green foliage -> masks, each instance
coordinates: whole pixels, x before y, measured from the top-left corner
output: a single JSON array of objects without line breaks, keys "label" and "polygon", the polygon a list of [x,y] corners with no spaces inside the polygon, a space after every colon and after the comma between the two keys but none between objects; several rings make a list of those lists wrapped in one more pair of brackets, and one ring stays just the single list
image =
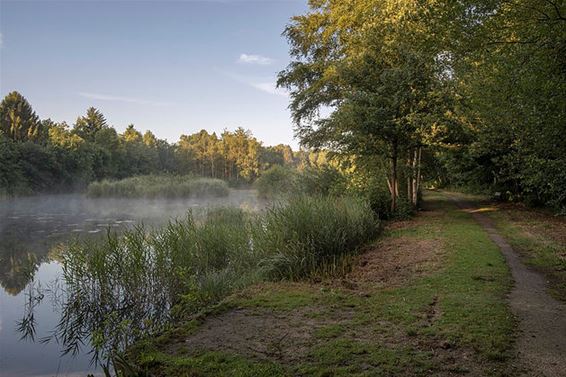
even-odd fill
[{"label": "green foliage", "polygon": [[23,170],[21,166],[21,156],[16,144],[11,140],[5,137],[0,130],[0,198],[4,196],[11,196],[17,193],[28,193],[31,189],[28,182],[26,181]]},{"label": "green foliage", "polygon": [[74,126],[73,132],[83,139],[90,142],[94,141],[98,132],[108,127],[107,122],[104,116],[100,111],[93,107],[90,107],[87,111],[86,115],[78,118]]},{"label": "green foliage", "polygon": [[272,253],[263,261],[263,268],[269,277],[276,278],[298,279],[308,276],[326,263],[334,264],[339,263],[342,256],[347,253],[356,250],[376,236],[379,229],[378,222],[366,201],[350,198],[316,197],[300,197],[292,199],[285,205],[279,205],[268,210],[254,233],[254,246],[266,254]]},{"label": "green foliage", "polygon": [[[564,9],[562,2],[528,0],[518,3],[498,1],[418,2],[381,1],[377,7],[374,1],[342,2],[323,0],[310,3],[307,13],[292,18],[284,33],[290,44],[291,63],[279,76],[278,84],[289,89],[291,96],[290,106],[302,144],[352,156],[365,164],[387,164],[387,171],[374,171],[388,178],[392,212],[396,210],[398,197],[407,197],[413,207],[417,207],[421,157],[415,158],[415,151],[423,152],[423,175],[433,185],[472,186],[499,192],[510,199],[551,206],[561,212],[566,208],[564,169],[566,162],[564,131],[566,84]],[[406,180],[416,182],[404,190]],[[330,106],[329,116],[319,116]]]},{"label": "green foliage", "polygon": [[[76,353],[86,339],[92,347],[95,360],[106,362],[118,351],[147,334],[155,334],[165,329],[171,320],[193,315],[217,303],[236,290],[265,279],[294,279],[314,273],[321,267],[329,271],[328,265],[338,262],[342,256],[354,252],[365,243],[372,240],[378,232],[378,225],[368,205],[361,200],[349,198],[304,198],[292,199],[287,206],[280,205],[253,217],[236,208],[211,209],[202,217],[189,213],[185,219],[170,222],[165,228],[150,230],[139,226],[119,236],[109,231],[105,240],[76,241],[61,256],[65,294],[61,295],[54,289],[52,297],[61,309],[61,319],[51,339],[62,339],[65,353]],[[36,296],[20,324],[21,332],[34,334],[33,323],[34,308],[42,299]]]},{"label": "green foliage", "polygon": [[345,192],[347,184],[347,179],[345,175],[337,169],[329,165],[324,165],[321,167],[308,167],[302,171],[299,177],[301,189],[305,193],[311,195],[340,195]]},{"label": "green foliage", "polygon": [[[290,90],[291,96],[290,106],[301,142],[309,147],[324,148],[350,155],[371,164],[386,162],[389,168],[383,178],[389,181],[391,211],[396,211],[404,178],[411,180],[411,189],[403,194],[416,207],[420,181],[420,154],[423,147],[433,141],[430,131],[432,124],[446,122],[444,114],[450,109],[449,92],[444,67],[438,63],[438,56],[444,52],[443,39],[435,33],[439,19],[430,14],[446,14],[453,9],[441,2],[430,2],[425,6],[413,2],[383,1],[378,7],[370,1],[357,1],[350,4],[331,1],[311,2],[309,11],[304,15],[294,17],[284,32],[291,46],[290,51],[293,61],[279,76],[278,84]],[[320,110],[332,107],[331,115],[320,117]],[[402,172],[406,163],[407,174]]]},{"label": "green foliage", "polygon": [[204,178],[197,178],[193,176],[166,176],[148,175],[128,178],[116,181],[105,180],[91,183],[88,187],[87,194],[92,197],[158,198],[207,197],[218,197],[227,196],[229,193],[228,185],[223,181],[218,179]]},{"label": "green foliage", "polygon": [[262,173],[255,183],[255,187],[261,197],[268,198],[280,198],[291,195],[298,195],[302,194],[311,195],[342,195],[346,189],[347,181],[346,176],[336,168],[326,164],[320,167],[308,165],[302,171],[278,165],[275,165]]},{"label": "green foliage", "polygon": [[41,141],[41,138],[44,136],[41,122],[29,103],[20,93],[15,91],[10,93],[4,98],[0,104],[0,130],[8,137],[15,141]]},{"label": "green foliage", "polygon": [[[141,132],[130,124],[121,135],[109,123],[97,108],[90,107],[84,116],[80,116],[71,129],[66,123],[56,123],[49,119],[40,121],[25,98],[16,92],[7,95],[0,105],[2,145],[0,156],[4,164],[0,172],[0,195],[7,196],[57,191],[82,190],[92,181],[114,180],[143,175],[191,175],[225,180],[235,186],[252,183],[262,171],[272,166],[296,167],[300,162],[289,146],[264,147],[249,131],[239,128],[233,132],[226,130],[219,137],[204,130],[191,135],[182,135],[177,143],[173,144],[157,138],[151,131]],[[185,196],[190,191],[201,193],[207,189],[214,190],[212,181],[187,184],[183,187],[177,183],[166,196]],[[219,187],[215,194],[222,194]],[[162,187],[160,191],[165,192],[166,188]]]},{"label": "green foliage", "polygon": [[566,162],[566,142],[563,137],[566,112],[566,64],[563,58],[565,54],[566,29],[564,25],[564,2],[526,0],[518,3],[492,2],[476,13],[480,20],[474,28],[461,26],[460,47],[454,47],[452,69],[456,97],[454,112],[463,131],[451,143],[443,145],[437,155],[445,168],[443,183],[455,186],[469,186],[499,193],[508,200],[520,200],[533,204],[550,206],[561,212],[566,208],[566,197],[564,169]]},{"label": "green foliage", "polygon": [[257,189],[260,196],[266,198],[272,198],[284,195],[295,194],[300,191],[299,180],[299,174],[296,170],[285,167],[279,165],[275,165],[262,173],[255,183],[255,188]]}]

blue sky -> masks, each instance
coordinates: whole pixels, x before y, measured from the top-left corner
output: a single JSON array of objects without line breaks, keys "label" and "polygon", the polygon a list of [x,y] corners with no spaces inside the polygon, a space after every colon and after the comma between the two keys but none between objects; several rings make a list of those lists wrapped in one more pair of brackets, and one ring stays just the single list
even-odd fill
[{"label": "blue sky", "polygon": [[111,124],[121,131],[131,122],[141,131],[151,129],[157,136],[175,142],[182,133],[192,133],[204,128],[216,132],[243,126],[266,144],[288,143],[295,147],[286,93],[275,89],[276,74],[289,63],[287,42],[281,34],[290,17],[306,12],[306,0],[264,1],[211,0],[207,1],[0,1],[0,96],[15,89],[25,95],[40,117],[72,123],[91,105],[99,108]]}]

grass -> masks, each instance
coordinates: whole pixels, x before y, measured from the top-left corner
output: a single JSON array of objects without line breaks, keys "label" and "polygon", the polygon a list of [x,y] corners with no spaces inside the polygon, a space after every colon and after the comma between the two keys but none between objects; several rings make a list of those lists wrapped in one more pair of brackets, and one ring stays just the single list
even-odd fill
[{"label": "grass", "polygon": [[282,367],[272,362],[267,362],[251,361],[239,356],[218,352],[205,352],[196,356],[186,357],[173,357],[161,352],[157,351],[147,356],[140,362],[146,365],[167,365],[160,375],[165,376],[204,376],[231,377],[274,377],[287,375]]},{"label": "grass", "polygon": [[138,176],[115,181],[105,180],[98,182],[91,183],[88,188],[87,195],[91,197],[109,197],[132,198],[176,198],[195,197],[199,198],[204,197],[221,197],[229,195],[229,189],[227,183],[219,179],[203,178],[197,178],[193,176],[167,176],[148,175],[144,176]]},{"label": "grass", "polygon": [[[354,198],[300,197],[275,206],[264,213],[248,214],[237,208],[210,209],[204,218],[197,218],[189,213],[185,219],[171,222],[163,229],[149,229],[139,226],[119,236],[109,232],[104,241],[89,240],[72,244],[62,256],[64,290],[56,293],[54,298],[61,310],[61,319],[51,338],[61,342],[65,352],[76,353],[85,341],[92,346],[95,361],[108,362],[116,352],[124,349],[142,337],[167,330],[171,321],[191,317],[218,304],[227,296],[250,285],[267,280],[294,279],[335,271],[334,264],[340,266],[344,255],[356,252],[361,246],[374,238],[379,230],[378,223],[366,202]],[[34,312],[32,306],[27,316],[31,321],[22,321],[22,326],[33,325]],[[194,327],[194,322],[190,326],[184,325],[181,334]],[[169,334],[180,334],[174,328]]]},{"label": "grass", "polygon": [[498,231],[520,255],[523,262],[544,275],[548,282],[548,290],[553,297],[566,302],[566,236],[566,222],[563,217],[553,215],[549,209],[532,208],[519,204],[493,202],[485,195],[458,193],[451,193],[468,201],[478,203],[478,210],[490,218]]},{"label": "grass", "polygon": [[273,279],[298,279],[306,277],[314,271],[319,269],[326,270],[330,268],[345,268],[344,254],[346,250],[355,250],[375,238],[378,232],[377,221],[367,202],[351,198],[350,199],[327,197],[299,197],[284,205],[278,205],[268,210],[259,222],[253,237],[254,243],[267,256],[264,261],[266,273]]},{"label": "grass", "polygon": [[[435,268],[430,267],[424,275],[411,277],[399,285],[392,286],[359,282],[355,288],[346,288],[330,280],[324,280],[320,283],[300,282],[259,283],[229,297],[222,309],[227,312],[234,308],[276,313],[280,317],[296,318],[301,313],[307,313],[303,332],[312,327],[312,339],[299,362],[288,364],[269,358],[270,368],[277,368],[273,375],[333,376],[427,376],[441,374],[466,374],[480,376],[498,376],[507,374],[514,338],[515,322],[504,299],[511,288],[512,279],[501,253],[482,228],[466,213],[459,211],[442,194],[427,194],[427,206],[435,211],[423,221],[417,221],[414,226],[396,227],[386,232],[382,242],[391,242],[399,238],[414,240],[441,240],[443,258]],[[171,354],[149,367],[143,360],[177,343],[174,339],[165,337],[158,347],[149,339],[146,347],[138,350],[134,357],[152,372],[168,371],[171,376],[191,375],[186,368],[172,369],[180,359],[189,364],[200,363],[197,375],[214,376],[222,366],[215,358],[203,359],[201,354]],[[248,373],[251,364],[260,376],[265,365],[256,365],[257,359],[244,358],[235,351],[225,350],[230,356],[247,362],[243,365],[231,364],[235,375]],[[291,352],[295,346],[289,338],[286,345]],[[176,347],[185,347],[187,336]],[[406,252],[418,252],[409,248]],[[206,323],[206,317],[200,323]]]},{"label": "grass", "polygon": [[486,213],[493,220],[499,232],[506,238],[513,248],[519,252],[524,262],[544,274],[549,282],[549,292],[556,298],[566,302],[566,239],[564,235],[566,231],[566,222],[551,215],[539,211],[522,208],[515,206],[502,206]]}]

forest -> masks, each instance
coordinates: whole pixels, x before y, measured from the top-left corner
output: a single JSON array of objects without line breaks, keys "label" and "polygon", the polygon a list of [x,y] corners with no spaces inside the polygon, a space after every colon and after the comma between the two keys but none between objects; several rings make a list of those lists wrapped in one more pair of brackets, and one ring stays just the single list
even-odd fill
[{"label": "forest", "polygon": [[[563,3],[558,1],[529,1],[429,2],[425,5],[417,2],[377,4],[371,1],[338,2],[330,1],[311,2],[312,9],[308,14],[295,17],[285,31],[295,59],[279,77],[279,84],[291,90],[291,109],[297,124],[297,133],[304,145],[352,154],[370,165],[385,161],[388,166],[388,182],[393,203],[401,191],[411,191],[411,184],[404,190],[403,171],[410,170],[409,177],[416,174],[414,166],[423,162],[427,181],[438,187],[450,185],[497,192],[505,199],[550,206],[562,211],[565,205],[566,171],[565,116],[566,32]],[[316,115],[322,106],[335,109],[328,118],[317,119]]]},{"label": "forest", "polygon": [[276,164],[294,166],[316,163],[319,154],[312,156],[304,152],[293,152],[288,145],[278,145],[274,147],[265,147],[246,130],[239,128],[232,132],[227,130],[218,137],[215,133],[209,134],[205,129],[190,135],[181,135],[178,142],[171,144],[165,140],[159,139],[149,130],[143,134],[130,124],[121,135],[107,122],[103,114],[93,107],[89,108],[84,116],[79,116],[72,127],[48,119],[40,120],[27,100],[19,92],[12,92],[5,97],[0,105],[1,122],[0,135],[0,194],[13,196],[33,193],[60,192],[84,189],[90,182],[106,179],[120,179],[133,176],[153,174],[199,175],[203,177],[220,178],[236,185],[253,182],[261,172]]}]

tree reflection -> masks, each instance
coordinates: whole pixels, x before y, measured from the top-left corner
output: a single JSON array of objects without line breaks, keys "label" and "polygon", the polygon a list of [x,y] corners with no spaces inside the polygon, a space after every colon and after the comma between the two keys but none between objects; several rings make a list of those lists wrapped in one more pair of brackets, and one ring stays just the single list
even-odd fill
[{"label": "tree reflection", "polygon": [[15,296],[22,292],[28,284],[32,281],[35,274],[43,260],[36,253],[20,249],[14,241],[5,240],[0,247],[0,286],[10,295]]}]

